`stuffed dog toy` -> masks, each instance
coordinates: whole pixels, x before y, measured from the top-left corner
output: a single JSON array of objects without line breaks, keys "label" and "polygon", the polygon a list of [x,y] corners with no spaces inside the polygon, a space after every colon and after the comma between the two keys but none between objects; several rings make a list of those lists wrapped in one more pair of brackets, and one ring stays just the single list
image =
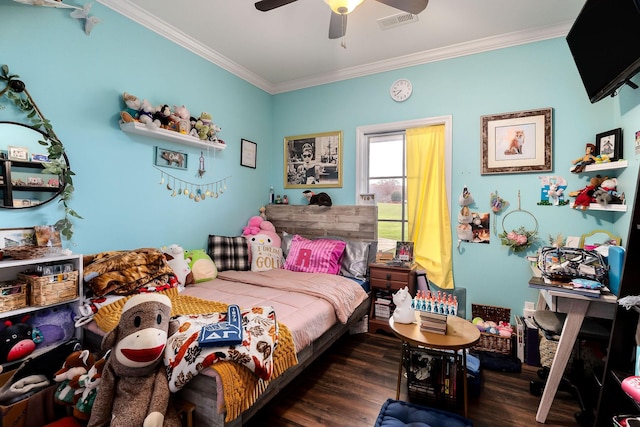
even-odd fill
[{"label": "stuffed dog toy", "polygon": [[168,337],[177,331],[178,323],[170,320],[171,302],[167,296],[157,293],[136,294],[124,304],[119,324],[105,336],[102,342],[102,350],[112,349],[104,367],[100,385],[92,409],[88,427],[182,427],[177,413],[169,403],[170,393],[167,376],[162,358]]}]

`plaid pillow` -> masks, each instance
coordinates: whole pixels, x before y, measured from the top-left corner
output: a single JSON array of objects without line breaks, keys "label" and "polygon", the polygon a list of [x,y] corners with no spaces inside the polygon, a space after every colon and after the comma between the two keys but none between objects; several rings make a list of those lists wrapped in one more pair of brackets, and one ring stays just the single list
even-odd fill
[{"label": "plaid pillow", "polygon": [[214,262],[219,271],[232,270],[243,271],[247,271],[251,269],[251,265],[249,261],[249,253],[247,241],[243,236],[232,237],[209,235],[208,244],[208,254]]}]

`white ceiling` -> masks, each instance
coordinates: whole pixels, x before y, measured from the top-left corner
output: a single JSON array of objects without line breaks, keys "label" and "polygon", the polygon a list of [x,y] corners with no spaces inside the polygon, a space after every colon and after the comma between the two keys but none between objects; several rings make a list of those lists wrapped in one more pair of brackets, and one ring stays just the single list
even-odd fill
[{"label": "white ceiling", "polygon": [[104,5],[177,43],[245,80],[272,94],[429,62],[566,35],[585,0],[431,0],[425,10],[418,15],[418,21],[383,30],[377,20],[403,12],[373,0],[367,0],[348,16],[346,48],[341,47],[341,39],[331,40],[327,37],[331,10],[322,0],[300,0],[267,12],[260,12],[254,7],[255,0],[194,0],[177,2],[173,0],[98,0]]}]

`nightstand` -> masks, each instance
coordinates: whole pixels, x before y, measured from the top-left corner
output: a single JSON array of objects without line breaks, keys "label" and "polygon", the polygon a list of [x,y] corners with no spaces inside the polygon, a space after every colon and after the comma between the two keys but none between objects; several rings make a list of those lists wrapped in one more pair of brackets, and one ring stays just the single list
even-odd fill
[{"label": "nightstand", "polygon": [[369,265],[370,279],[370,286],[372,295],[372,299],[369,317],[369,332],[374,333],[380,330],[390,333],[392,333],[389,323],[389,318],[393,312],[393,308],[391,299],[393,293],[407,286],[411,295],[415,295],[416,280],[415,269],[411,266],[404,267],[390,266],[383,263],[374,263]]}]

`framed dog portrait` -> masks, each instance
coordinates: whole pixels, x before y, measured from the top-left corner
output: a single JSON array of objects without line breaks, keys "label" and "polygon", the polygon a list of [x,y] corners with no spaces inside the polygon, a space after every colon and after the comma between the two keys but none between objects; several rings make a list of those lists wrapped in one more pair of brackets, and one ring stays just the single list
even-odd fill
[{"label": "framed dog portrait", "polygon": [[552,108],[481,116],[481,174],[529,173],[552,170]]},{"label": "framed dog portrait", "polygon": [[285,137],[284,142],[284,188],[337,188],[342,187],[342,141],[343,135],[342,130],[324,133]]},{"label": "framed dog portrait", "polygon": [[596,135],[596,154],[602,157],[606,157],[611,161],[617,161],[622,159],[622,128],[618,128],[606,132],[600,133]]}]

